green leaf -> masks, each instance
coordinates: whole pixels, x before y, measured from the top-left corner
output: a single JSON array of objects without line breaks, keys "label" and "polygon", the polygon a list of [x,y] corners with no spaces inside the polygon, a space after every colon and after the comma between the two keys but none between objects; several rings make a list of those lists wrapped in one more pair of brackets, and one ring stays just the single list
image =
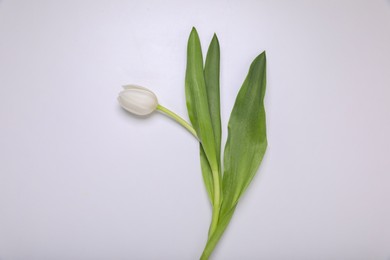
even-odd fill
[{"label": "green leaf", "polygon": [[214,34],[207,53],[204,71],[204,74],[206,86],[208,101],[211,119],[214,133],[214,137],[218,162],[219,167],[220,166],[221,148],[221,127],[220,104],[220,51],[219,42],[216,34]]},{"label": "green leaf", "polygon": [[228,138],[225,149],[224,158],[224,163],[225,169],[223,177],[223,198],[221,210],[217,227],[208,240],[200,260],[207,260],[213,251],[223,234],[231,220],[240,197],[244,192],[255,175],[264,155],[267,146],[266,133],[265,111],[263,101],[265,93],[266,79],[266,62],[265,51],[252,62],[247,76],[239,92],[229,121],[228,130]]},{"label": "green leaf", "polygon": [[[204,74],[202,52],[199,37],[195,28],[193,28],[188,41],[187,54],[187,63],[185,84],[187,108],[190,120],[201,142],[201,151],[200,149],[201,159],[202,171],[206,188],[212,203],[214,194],[213,187],[213,177],[212,172],[219,172],[219,165],[218,150],[214,133],[213,123],[209,105],[208,91],[206,87],[206,82]],[[208,67],[207,71],[215,71],[215,51],[212,51],[212,61]],[[215,80],[214,76],[209,79],[211,79],[212,84],[214,84]],[[212,96],[212,100],[215,100],[215,96],[213,92]],[[219,84],[218,86],[218,97],[219,95]],[[215,109],[213,104],[213,113]]]},{"label": "green leaf", "polygon": [[266,83],[266,56],[264,51],[252,62],[247,76],[237,96],[230,118],[228,126],[228,137],[225,149],[224,156],[223,195],[223,199],[221,213],[222,218],[235,207],[240,197],[244,192],[250,183],[256,173],[265,153],[267,145],[265,111],[263,101],[265,93]]},{"label": "green leaf", "polygon": [[[219,82],[220,70],[220,49],[218,39],[216,35],[214,34],[207,53],[204,71],[204,74],[206,87],[208,102],[213,129],[215,144],[218,167],[220,170],[221,146],[221,128],[220,105],[220,86]],[[213,205],[213,183],[212,172],[204,150],[201,145],[200,150],[201,165],[203,177],[205,184],[211,202]],[[221,171],[219,171],[219,178],[221,178]]]}]

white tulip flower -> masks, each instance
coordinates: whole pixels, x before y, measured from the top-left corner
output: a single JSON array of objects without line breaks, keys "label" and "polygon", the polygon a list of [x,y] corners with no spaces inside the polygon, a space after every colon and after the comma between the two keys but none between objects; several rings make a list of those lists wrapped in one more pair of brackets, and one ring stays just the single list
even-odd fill
[{"label": "white tulip flower", "polygon": [[123,85],[124,90],[120,92],[118,97],[118,101],[123,108],[128,111],[132,113],[137,115],[144,116],[148,115],[152,113],[156,110],[158,110],[163,113],[170,117],[176,121],[184,127],[199,140],[195,130],[191,125],[179,116],[170,110],[163,106],[159,104],[156,95],[150,90],[140,86],[134,85]]},{"label": "white tulip flower", "polygon": [[126,110],[134,114],[142,116],[148,115],[155,111],[158,105],[158,101],[156,95],[151,91],[145,88],[135,85],[126,85],[124,90],[119,93],[118,100],[121,106]]}]

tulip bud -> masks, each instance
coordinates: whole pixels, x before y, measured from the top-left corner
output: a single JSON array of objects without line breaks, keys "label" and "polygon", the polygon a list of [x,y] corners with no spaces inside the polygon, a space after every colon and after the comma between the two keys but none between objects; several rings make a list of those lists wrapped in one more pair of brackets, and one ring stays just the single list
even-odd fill
[{"label": "tulip bud", "polygon": [[128,111],[134,114],[143,116],[148,115],[155,111],[158,105],[158,101],[156,95],[148,89],[139,86],[133,85],[126,85],[124,90],[120,92],[118,97],[118,101],[123,108]]}]

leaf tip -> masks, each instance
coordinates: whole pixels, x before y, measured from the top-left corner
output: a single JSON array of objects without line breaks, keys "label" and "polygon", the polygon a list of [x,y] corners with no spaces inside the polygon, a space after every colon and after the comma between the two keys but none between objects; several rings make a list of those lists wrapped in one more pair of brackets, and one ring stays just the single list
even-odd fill
[{"label": "leaf tip", "polygon": [[219,41],[217,36],[215,32],[212,39],[212,42],[215,42],[219,44]]},{"label": "leaf tip", "polygon": [[191,36],[193,34],[197,34],[197,31],[195,27],[193,25],[191,32]]},{"label": "leaf tip", "polygon": [[260,55],[264,57],[265,60],[266,58],[266,51],[264,50]]},{"label": "leaf tip", "polygon": [[259,54],[258,57],[266,57],[266,51],[265,50]]},{"label": "leaf tip", "polygon": [[266,51],[264,51],[260,53],[253,61],[253,63],[255,63],[262,62],[260,63],[266,62]]}]

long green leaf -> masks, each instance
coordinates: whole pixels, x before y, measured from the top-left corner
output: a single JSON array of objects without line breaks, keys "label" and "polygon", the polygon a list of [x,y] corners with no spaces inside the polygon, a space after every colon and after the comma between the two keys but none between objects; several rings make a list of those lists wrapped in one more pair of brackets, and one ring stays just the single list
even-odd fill
[{"label": "long green leaf", "polygon": [[205,63],[204,74],[206,86],[208,101],[211,119],[213,127],[215,144],[216,148],[216,152],[219,166],[220,166],[221,148],[221,127],[220,104],[220,48],[218,39],[215,33],[210,44],[208,50]]},{"label": "long green leaf", "polygon": [[[220,169],[221,147],[221,128],[220,105],[220,86],[219,82],[220,72],[220,49],[218,39],[215,33],[209,46],[206,58],[204,73],[208,102],[212,124],[213,128],[216,152],[217,157],[218,169]],[[213,204],[213,186],[212,172],[210,166],[203,148],[200,146],[200,153],[202,172],[205,184],[207,190],[212,204]],[[221,177],[221,171],[219,171],[220,179]]]},{"label": "long green leaf", "polygon": [[256,173],[264,155],[267,146],[266,131],[265,112],[263,102],[266,84],[266,59],[264,51],[252,62],[247,76],[239,92],[229,121],[228,130],[228,138],[225,149],[224,156],[224,163],[225,169],[223,177],[223,200],[218,225],[214,232],[208,240],[200,260],[207,260],[211,254],[229,224],[234,213],[239,199],[246,189]]},{"label": "long green leaf", "polygon": [[250,183],[256,173],[265,153],[267,145],[265,111],[263,101],[265,93],[266,83],[266,56],[264,51],[252,62],[247,76],[237,96],[230,118],[228,126],[228,137],[225,149],[224,156],[223,195],[223,199],[221,211],[221,216],[227,214],[237,203],[240,197],[244,192]]},{"label": "long green leaf", "polygon": [[212,203],[213,201],[213,182],[212,171],[219,171],[219,161],[217,153],[217,146],[215,140],[213,124],[209,106],[208,92],[204,75],[202,51],[198,34],[195,28],[193,28],[188,41],[187,54],[187,63],[185,84],[187,109],[192,124],[201,142],[201,157],[202,171],[206,188]]}]

